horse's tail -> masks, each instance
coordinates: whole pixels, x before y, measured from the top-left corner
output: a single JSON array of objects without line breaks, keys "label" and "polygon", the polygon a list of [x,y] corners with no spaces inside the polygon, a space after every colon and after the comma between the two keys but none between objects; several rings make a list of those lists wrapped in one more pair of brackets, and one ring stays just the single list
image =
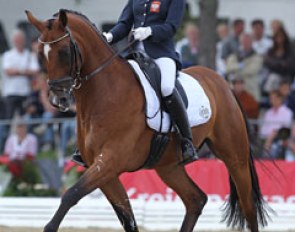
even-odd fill
[{"label": "horse's tail", "polygon": [[[249,123],[238,99],[236,99],[242,112],[244,120],[246,125],[249,142],[249,149],[250,153],[249,162],[249,170],[251,175],[252,189],[253,204],[256,209],[258,223],[263,226],[267,226],[267,220],[269,217],[266,207],[267,204],[263,198],[261,191],[257,174],[256,169],[254,163],[254,155],[253,148],[250,144],[256,144],[254,136],[250,129]],[[239,198],[236,187],[231,177],[229,178],[230,186],[230,195],[225,207],[225,214],[223,220],[227,222],[227,225],[233,227],[237,226],[239,229],[243,229],[246,224],[246,220],[244,216],[241,208],[239,202],[238,203]]]}]

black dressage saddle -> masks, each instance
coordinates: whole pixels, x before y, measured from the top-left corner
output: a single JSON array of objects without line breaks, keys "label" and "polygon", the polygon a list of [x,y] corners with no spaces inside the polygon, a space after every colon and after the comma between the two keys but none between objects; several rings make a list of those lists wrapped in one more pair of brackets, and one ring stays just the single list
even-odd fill
[{"label": "black dressage saddle", "polygon": [[[162,103],[161,84],[161,74],[160,69],[153,59],[151,58],[146,54],[142,52],[132,52],[125,58],[135,60],[139,65],[152,87],[155,91],[161,103]],[[183,101],[186,108],[188,107],[188,99],[183,87],[180,83],[180,82],[177,77],[176,80],[175,86],[181,96]],[[166,111],[163,103],[160,105],[164,108],[162,110]],[[178,78],[179,74],[177,71],[177,76]]]}]

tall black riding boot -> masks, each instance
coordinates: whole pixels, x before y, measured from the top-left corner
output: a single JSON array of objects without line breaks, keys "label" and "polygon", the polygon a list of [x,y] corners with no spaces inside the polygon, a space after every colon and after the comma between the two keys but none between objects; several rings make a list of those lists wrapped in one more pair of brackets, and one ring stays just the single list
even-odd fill
[{"label": "tall black riding boot", "polygon": [[192,142],[192,134],[191,129],[189,125],[187,113],[183,102],[177,90],[178,89],[174,89],[172,94],[170,96],[164,97],[164,103],[171,117],[173,122],[177,127],[181,135],[181,143],[183,160],[179,164],[184,165],[196,160],[199,159],[199,158]]},{"label": "tall black riding boot", "polygon": [[72,155],[72,161],[73,161],[79,165],[85,167],[87,167],[86,163],[84,162],[81,156],[81,155],[80,151],[76,148],[73,154]]}]

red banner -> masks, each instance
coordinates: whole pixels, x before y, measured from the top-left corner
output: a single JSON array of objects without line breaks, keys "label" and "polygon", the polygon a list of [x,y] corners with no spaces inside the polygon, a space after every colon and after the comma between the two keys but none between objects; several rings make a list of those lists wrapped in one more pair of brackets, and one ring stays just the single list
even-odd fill
[{"label": "red banner", "polygon": [[[275,161],[277,162],[267,161],[255,162],[263,195],[269,202],[284,202],[295,203],[295,162]],[[191,177],[205,193],[209,195],[209,200],[224,200],[229,193],[229,189],[228,172],[223,163],[217,160],[201,160],[188,165],[187,166],[187,171]],[[133,173],[126,173],[121,176],[121,179],[130,197],[134,199],[138,198],[146,200],[173,201],[177,198],[176,194],[163,183],[154,171],[148,170],[144,170]]]}]

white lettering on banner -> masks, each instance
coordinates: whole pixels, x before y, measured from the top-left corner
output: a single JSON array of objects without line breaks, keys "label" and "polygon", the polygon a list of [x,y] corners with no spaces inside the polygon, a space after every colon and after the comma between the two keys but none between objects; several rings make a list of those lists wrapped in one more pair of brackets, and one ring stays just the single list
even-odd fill
[{"label": "white lettering on banner", "polygon": [[[127,193],[130,199],[135,199],[147,201],[147,202],[154,201],[175,202],[180,201],[179,197],[178,197],[172,189],[166,187],[165,194],[163,194],[155,192],[150,194],[148,193],[144,193],[140,192],[134,187],[127,189]],[[267,202],[276,203],[288,203],[295,204],[295,195],[290,195],[292,196],[285,197],[281,195],[274,195],[270,196],[265,194],[264,198]],[[216,194],[208,194],[208,201],[213,202],[218,202],[226,200],[228,197],[228,195],[224,197],[220,195]]]},{"label": "white lettering on banner", "polygon": [[127,191],[129,198],[133,199],[137,199],[147,201],[158,201],[173,202],[180,201],[179,197],[175,194],[173,190],[169,188],[166,188],[166,192],[165,194],[157,193],[151,193],[153,194],[145,193],[138,193],[135,187],[131,188],[130,187]]}]

